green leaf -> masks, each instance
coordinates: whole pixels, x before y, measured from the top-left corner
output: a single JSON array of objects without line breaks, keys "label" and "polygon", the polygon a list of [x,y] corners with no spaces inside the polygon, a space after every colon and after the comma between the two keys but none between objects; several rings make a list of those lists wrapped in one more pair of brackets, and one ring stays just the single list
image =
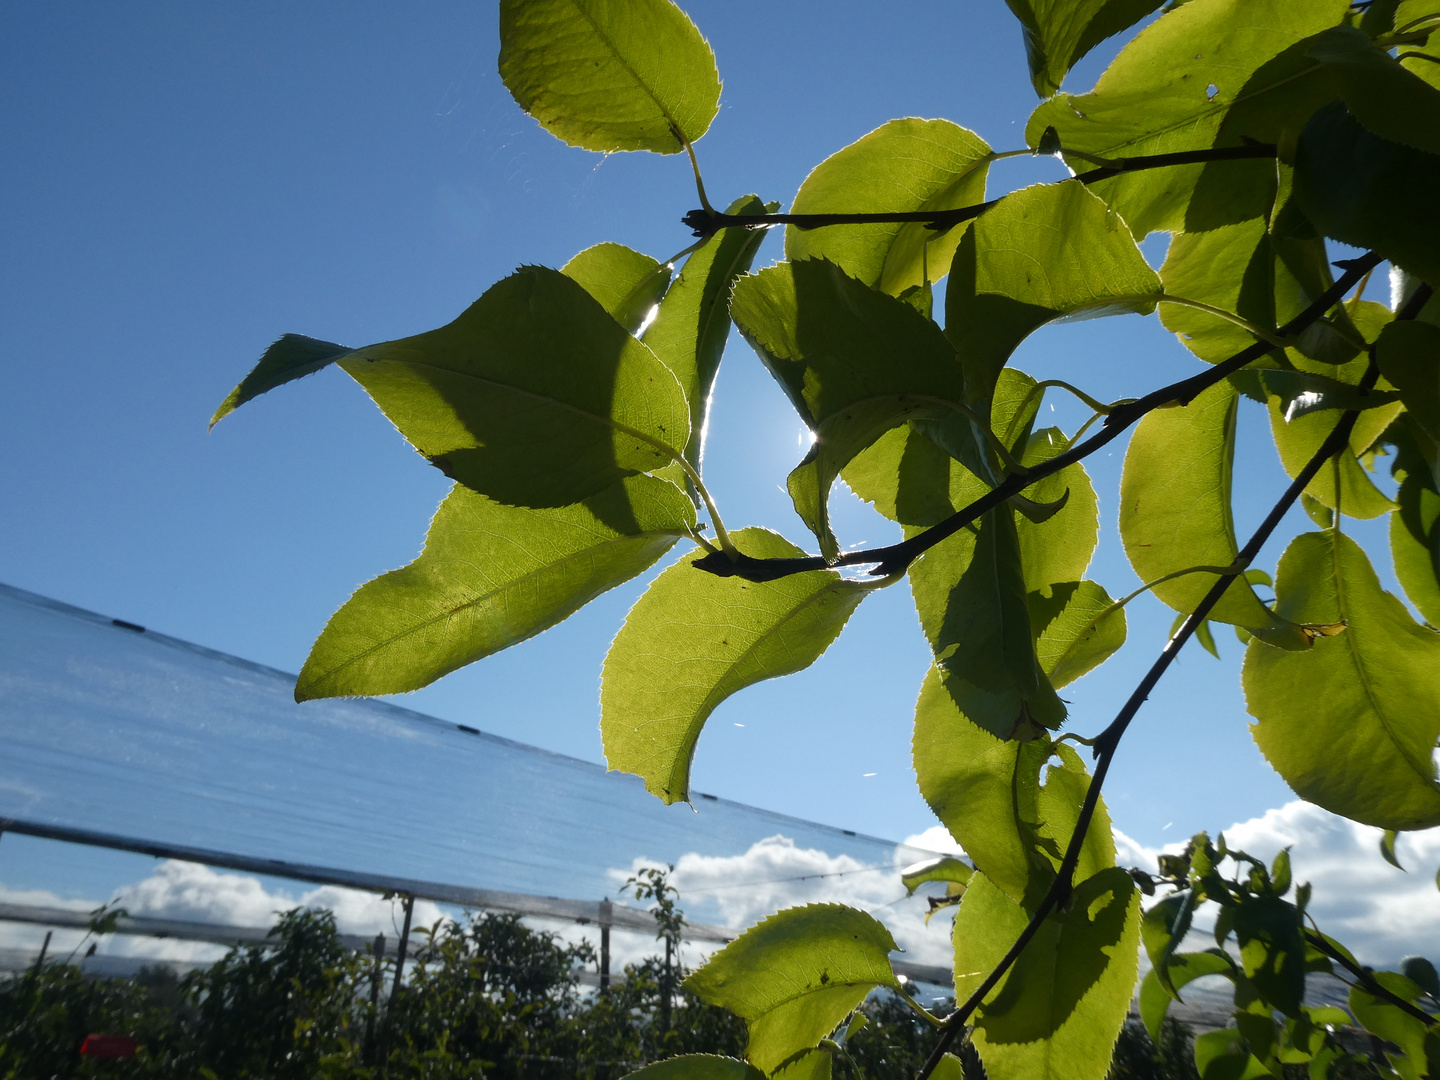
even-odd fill
[{"label": "green leaf", "polygon": [[841,473],[851,490],[889,520],[918,529],[934,525],[985,494],[989,487],[912,424],[890,430],[849,463]]},{"label": "green leaf", "polygon": [[1141,924],[1141,940],[1150,959],[1156,979],[1169,996],[1178,1001],[1182,1000],[1170,976],[1170,960],[1190,929],[1197,898],[1194,890],[1184,889],[1160,900],[1144,912]]},{"label": "green leaf", "polygon": [[962,371],[939,328],[907,304],[847,276],[840,268],[822,259],[780,264],[739,280],[731,302],[732,317],[817,437],[806,460],[791,475],[788,486],[797,510],[820,541],[823,555],[833,560],[839,547],[829,527],[826,506],[830,487],[842,467],[885,432],[912,417],[954,416],[965,393]]},{"label": "green leaf", "polygon": [[764,1080],[764,1074],[750,1064],[736,1059],[706,1054],[691,1054],[674,1057],[654,1063],[634,1072],[627,1074],[624,1080]]},{"label": "green leaf", "polygon": [[354,350],[341,363],[420,452],[456,481],[504,503],[538,507],[566,506],[603,491],[627,475],[652,471],[674,462],[689,437],[689,407],[679,383],[650,350],[625,331],[582,286],[557,271],[528,266],[497,283],[451,324],[428,333]]},{"label": "green leaf", "polygon": [[1278,1010],[1293,1018],[1299,1016],[1305,990],[1305,966],[1306,948],[1301,932],[1301,916],[1295,905],[1273,896],[1255,896],[1244,899],[1234,909],[1234,926],[1244,973],[1269,1008]]},{"label": "green leaf", "polygon": [[[737,229],[719,231],[688,257],[677,278],[661,302],[654,321],[643,335],[643,341],[677,378],[691,406],[690,438],[685,450],[687,460],[699,467],[712,390],[730,328],[729,305],[734,280],[748,271],[766,232]],[[762,213],[778,208],[778,204],[765,205],[754,195],[737,200],[725,211],[733,215]]]},{"label": "green leaf", "polygon": [[501,0],[499,74],[517,103],[546,129],[570,145],[605,153],[620,150],[647,150],[676,154],[703,135],[718,111],[720,84],[712,51],[688,16],[669,0]]},{"label": "green leaf", "polygon": [[1400,975],[1408,979],[1432,998],[1440,1001],[1440,974],[1433,963],[1425,957],[1417,956],[1410,956],[1403,959],[1400,965]]},{"label": "green leaf", "polygon": [[1028,597],[1032,628],[1036,633],[1036,655],[1041,667],[1057,690],[1083,676],[1110,657],[1125,641],[1127,626],[1123,607],[1116,606],[1104,589],[1092,580],[1064,583],[1030,593]]},{"label": "green leaf", "polygon": [[[973,133],[946,120],[907,118],[888,122],[826,159],[809,174],[796,196],[792,210],[795,214],[923,212],[953,209],[983,203],[991,148]],[[785,251],[787,259],[825,258],[841,267],[848,275],[897,297],[908,288],[939,280],[947,271],[965,225],[939,233],[919,223],[875,223],[802,230],[790,225],[786,230]]]},{"label": "green leaf", "polygon": [[[931,668],[917,702],[913,758],[921,794],[973,862],[995,886],[1020,903],[1033,907],[1053,880],[1087,784],[1082,763],[1067,746],[1056,752],[1043,738],[1028,742],[998,739],[965,716],[950,693],[939,669]],[[1109,819],[1101,802],[1087,836],[1078,874],[1086,876],[1114,864],[1114,848]],[[1046,787],[1056,786],[1045,796],[1039,774],[1054,752],[1062,759],[1046,773]]]},{"label": "green leaf", "polygon": [[[1390,323],[1383,328],[1376,342],[1375,357],[1383,376],[1397,388],[1410,418],[1428,447],[1440,447],[1440,327],[1425,322],[1401,321]],[[1440,449],[1427,454],[1432,479],[1440,485]]]},{"label": "green leaf", "polygon": [[1059,728],[1067,712],[1037,660],[1017,533],[1012,513],[1004,507],[983,514],[975,530],[963,529],[930,549],[910,569],[910,582],[923,629],[946,675],[947,690],[968,718],[1000,738],[1034,738],[1041,728]]},{"label": "green leaf", "polygon": [[[1392,510],[1395,504],[1379,490],[1356,458],[1357,448],[1369,437],[1367,429],[1357,424],[1350,441],[1351,452],[1344,451],[1320,470],[1304,492],[1324,506],[1358,519],[1373,519]],[[1272,397],[1268,402],[1271,429],[1282,465],[1293,479],[1305,467],[1341,420],[1333,410],[1310,412],[1282,407],[1281,399]],[[1385,426],[1400,410],[1400,403],[1393,402],[1376,410],[1372,425]]]},{"label": "green leaf", "polygon": [[317,372],[350,352],[348,347],[296,334],[285,334],[268,348],[254,368],[218,407],[210,422],[211,428],[235,409],[266,392],[279,386]]},{"label": "green leaf", "polygon": [[1440,188],[1440,155],[1422,152],[1370,133],[1337,102],[1318,110],[1303,129],[1295,154],[1295,196],[1307,216],[1326,235],[1358,247],[1376,250],[1405,270],[1431,282],[1440,281],[1440,216],[1429,210],[1433,192]]},{"label": "green leaf", "polygon": [[[1055,127],[1064,148],[1107,158],[1131,157],[1241,144],[1246,139],[1276,143],[1287,125],[1298,123],[1328,97],[1311,102],[1329,80],[1320,61],[1305,56],[1303,39],[1333,27],[1344,15],[1346,0],[1318,0],[1298,6],[1289,0],[1191,0],[1144,29],[1122,50],[1088,95],[1061,94],[1038,106],[1027,124],[1026,139],[1034,147],[1045,128]],[[1155,230],[1199,232],[1265,215],[1273,185],[1274,163],[1258,160],[1175,166],[1128,173],[1095,184],[1096,192],[1120,213],[1137,237]],[[1092,167],[1078,158],[1071,161],[1078,170]]]},{"label": "green leaf", "polygon": [[1220,950],[1211,950],[1197,953],[1172,954],[1167,965],[1170,982],[1176,993],[1173,999],[1161,984],[1157,971],[1153,969],[1144,977],[1138,997],[1140,1016],[1152,1039],[1158,1041],[1171,1000],[1179,1000],[1178,992],[1195,979],[1214,974],[1231,974],[1234,969],[1234,962]]},{"label": "green leaf", "polygon": [[[1064,507],[1040,523],[1023,517],[1015,521],[1027,589],[1033,592],[1063,583],[1079,581],[1087,568],[1098,541],[1098,499],[1089,477],[1081,464],[1077,462],[1025,489],[1025,496],[1041,505],[1064,499]],[[1046,428],[1031,435],[1020,462],[1032,469],[1067,449],[1068,443],[1059,428]]]},{"label": "green leaf", "polygon": [[770,1080],[831,1080],[833,1055],[827,1048],[822,1047],[805,1051],[789,1059],[770,1074]]},{"label": "green leaf", "polygon": [[955,347],[967,378],[967,402],[986,407],[1000,370],[1019,343],[1041,325],[1061,317],[1089,317],[1126,312],[1147,314],[1154,310],[1162,286],[1136,246],[1125,223],[1081,183],[1069,182],[1029,187],[1009,194],[977,219],[958,245],[946,291],[946,333]]},{"label": "green leaf", "polygon": [[750,1032],[746,1058],[767,1074],[797,1052],[816,1046],[876,987],[901,988],[887,957],[897,947],[888,930],[879,921],[861,911],[838,904],[814,904],[784,910],[761,921],[717,953],[685,981],[685,989],[712,1005],[723,1007],[743,1018]]},{"label": "green leaf", "polygon": [[[696,550],[662,573],[631,610],[605,658],[601,690],[601,731],[609,768],[641,775],[648,790],[669,804],[689,798],[689,772],[697,739],[712,710],[728,697],[753,683],[802,670],[819,657],[839,633],[852,612],[872,587],[827,571],[811,571],[761,583],[699,572],[691,564],[706,553]],[[738,549],[754,558],[797,557],[804,553],[776,534],[750,527],[731,535]]]},{"label": "green leaf", "polygon": [[[1265,404],[1275,398],[1281,416],[1297,417],[1330,410],[1332,424],[1340,418],[1332,413],[1337,410],[1351,410],[1364,411],[1392,405],[1401,398],[1397,392],[1375,391],[1363,393],[1355,385],[1307,372],[1284,369],[1247,368],[1230,376],[1230,382],[1249,398]],[[1384,414],[1386,426],[1396,410],[1390,409]]]},{"label": "green leaf", "polygon": [[1395,850],[1395,845],[1398,835],[1398,831],[1393,829],[1386,829],[1383,833],[1379,845],[1380,852],[1385,860],[1397,869],[1404,870],[1397,857]]},{"label": "green leaf", "polygon": [[[1238,555],[1231,501],[1237,395],[1235,389],[1223,381],[1199,394],[1188,406],[1160,409],[1147,414],[1137,426],[1126,456],[1121,485],[1120,531],[1126,552],[1137,575],[1148,583],[1194,566],[1229,567]],[[1288,626],[1258,600],[1249,582],[1237,574],[1208,617],[1214,620],[1239,625],[1274,642],[1304,648],[1309,642],[1299,628]],[[1154,594],[1174,610],[1187,614],[1195,610],[1216,579],[1213,573],[1195,572],[1153,585]]]},{"label": "green leaf", "polygon": [[[1276,327],[1274,276],[1275,258],[1265,217],[1256,218],[1202,232],[1180,234],[1172,238],[1159,274],[1167,293],[1231,311],[1270,331]],[[1239,325],[1197,309],[1173,304],[1160,304],[1160,321],[1196,356],[1214,364],[1254,344],[1256,337]]]},{"label": "green leaf", "polygon": [[1069,68],[1101,41],[1128,28],[1159,7],[1163,0],[1006,0],[1009,6],[1022,25],[1032,82],[1038,95],[1044,99],[1058,90]]},{"label": "green leaf", "polygon": [[696,513],[690,499],[672,483],[651,476],[632,477],[582,503],[556,509],[537,510],[508,506],[456,485],[435,515],[423,554],[409,566],[383,575],[360,588],[329,622],[312,649],[297,682],[296,699],[400,693],[415,690],[456,669],[540,633],[564,619],[603,592],[643,572],[694,526]]},{"label": "green leaf", "polygon": [[1397,578],[1405,592],[1427,623],[1440,627],[1440,496],[1428,481],[1426,474],[1417,470],[1404,477],[1397,492],[1397,509],[1390,519],[1390,540]]},{"label": "green leaf", "polygon": [[[1138,969],[1139,903],[1134,883],[1123,869],[1111,867],[1078,884],[1065,913],[1049,916],[1013,967],[977,1011],[972,1037],[991,1080],[1102,1080],[1109,1069],[1113,1047],[1125,1018]],[[975,876],[957,914],[954,929],[957,1001],[966,997],[978,987],[1028,922],[1027,912],[982,875]]]},{"label": "green leaf", "polygon": [[903,869],[901,873],[902,882],[905,886],[908,894],[912,895],[921,884],[936,881],[965,885],[975,871],[971,866],[960,859],[953,856],[944,855],[913,864]]},{"label": "green leaf", "polygon": [[[1400,1053],[1386,1052],[1386,1058],[1403,1080],[1420,1080],[1435,1075],[1433,1066],[1440,1063],[1440,1034],[1427,1030],[1427,1025],[1385,1000],[1354,986],[1349,993],[1349,1006],[1357,1021],[1368,1031],[1399,1048]],[[1392,972],[1374,972],[1374,976],[1386,989],[1413,1003],[1419,996],[1419,987],[1405,977]]]},{"label": "green leaf", "polygon": [[1298,795],[1338,814],[1376,827],[1409,830],[1440,824],[1440,789],[1432,756],[1440,733],[1440,635],[1415,623],[1397,599],[1383,591],[1363,551],[1346,536],[1331,531],[1301,535],[1291,543],[1280,563],[1276,586],[1280,613],[1293,620],[1347,624],[1344,634],[1319,639],[1307,652],[1282,652],[1254,642],[1247,649],[1243,677],[1248,709],[1257,721],[1252,733],[1265,756]]},{"label": "green leaf", "polygon": [[1260,1060],[1245,1049],[1240,1031],[1233,1028],[1224,1028],[1195,1036],[1194,1049],[1196,1068],[1202,1080],[1270,1080],[1272,1074]]},{"label": "green leaf", "polygon": [[1432,154],[1440,153],[1440,92],[1371,40],[1369,35],[1354,27],[1337,26],[1325,31],[1306,44],[1306,55],[1323,63],[1328,80],[1321,100],[1330,100],[1337,88],[1349,112],[1374,135]]},{"label": "green leaf", "polygon": [[670,267],[664,267],[652,258],[618,243],[604,242],[578,253],[561,269],[562,273],[579,283],[630,333],[636,333],[665,292],[670,280]]}]

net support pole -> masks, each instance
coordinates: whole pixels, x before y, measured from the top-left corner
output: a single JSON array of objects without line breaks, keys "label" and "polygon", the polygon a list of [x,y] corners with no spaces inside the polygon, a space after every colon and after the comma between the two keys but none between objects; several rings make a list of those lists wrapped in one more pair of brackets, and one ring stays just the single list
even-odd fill
[{"label": "net support pole", "polygon": [[413,894],[406,894],[404,904],[404,913],[402,929],[397,948],[397,957],[396,970],[388,1006],[393,1010],[399,995],[404,964],[406,959],[415,898]]},{"label": "net support pole", "polygon": [[600,901],[598,922],[600,929],[600,957],[599,966],[600,988],[603,991],[609,988],[610,982],[610,934],[612,922],[612,905],[608,898]]}]

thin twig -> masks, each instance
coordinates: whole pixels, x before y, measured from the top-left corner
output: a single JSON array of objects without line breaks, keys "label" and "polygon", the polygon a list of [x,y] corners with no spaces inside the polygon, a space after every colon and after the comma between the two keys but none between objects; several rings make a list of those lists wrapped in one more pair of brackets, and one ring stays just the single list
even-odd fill
[{"label": "thin twig", "polygon": [[1363,991],[1386,1002],[1428,1025],[1434,1024],[1437,1018],[1388,990],[1374,978],[1371,972],[1357,964],[1331,945],[1322,935],[1310,930],[1302,930],[1303,936],[1308,943],[1331,959],[1337,962],[1357,979]]},{"label": "thin twig", "polygon": [[[834,565],[845,566],[872,565],[870,573],[885,577],[904,570],[921,554],[1040,480],[1090,456],[1154,409],[1173,403],[1186,405],[1203,391],[1272,350],[1273,346],[1264,341],[1255,343],[1214,367],[1159,389],[1139,399],[1114,406],[1097,433],[1061,454],[1033,466],[1022,476],[1009,476],[991,491],[943,521],[898,544],[843,553],[832,565],[819,556],[760,560],[743,554],[737,559],[707,555],[692,565],[719,576],[737,576],[750,581],[761,582]],[[1344,264],[1345,271],[1339,280],[1304,311],[1279,330],[1283,336],[1293,336],[1326,314],[1366,272],[1383,260],[1374,252]]]},{"label": "thin twig", "polygon": [[[779,225],[790,225],[804,230],[839,225],[885,223],[919,223],[939,232],[973,219],[1001,200],[995,199],[964,207],[930,211],[854,213],[733,215],[715,211],[707,206],[688,212],[681,220],[696,236],[707,237],[722,229],[731,227],[764,228]],[[1112,164],[1067,178],[1089,184],[1109,179],[1121,174],[1163,167],[1219,161],[1272,158],[1276,157],[1276,147],[1268,144],[1248,143],[1241,146],[1141,156],[1118,159]]]}]

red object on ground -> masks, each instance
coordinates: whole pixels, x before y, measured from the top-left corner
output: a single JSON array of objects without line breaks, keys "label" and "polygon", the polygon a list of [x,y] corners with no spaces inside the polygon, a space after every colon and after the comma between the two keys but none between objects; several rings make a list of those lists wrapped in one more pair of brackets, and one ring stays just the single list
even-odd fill
[{"label": "red object on ground", "polygon": [[136,1038],[129,1036],[91,1034],[86,1036],[79,1051],[82,1056],[113,1059],[135,1057],[138,1045]]}]

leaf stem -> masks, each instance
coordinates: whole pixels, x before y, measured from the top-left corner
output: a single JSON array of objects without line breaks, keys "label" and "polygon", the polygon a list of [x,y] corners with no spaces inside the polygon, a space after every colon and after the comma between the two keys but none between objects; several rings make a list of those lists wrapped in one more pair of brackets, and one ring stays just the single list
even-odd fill
[{"label": "leaf stem", "polygon": [[1277,348],[1286,348],[1290,343],[1285,338],[1234,312],[1199,301],[1166,293],[1162,293],[1159,299],[1160,303],[1167,303],[1200,311],[1225,320],[1246,330],[1260,340],[1268,342]]},{"label": "leaf stem", "polygon": [[[674,460],[679,464],[704,504],[711,517],[717,543],[725,556],[733,560],[744,557],[734,546],[725,528],[717,507],[711,495],[702,480],[699,471],[682,455],[675,455]],[[704,547],[711,548],[712,555],[705,558],[712,558],[716,553],[709,543],[702,543]]]},{"label": "leaf stem", "polygon": [[697,189],[697,194],[704,212],[713,216],[716,214],[708,199],[703,183],[703,179],[696,154],[689,140],[681,139],[691,164]]},{"label": "leaf stem", "polygon": [[1005,438],[1010,438],[1031,402],[1038,395],[1043,399],[1044,391],[1051,387],[1065,389],[1088,406],[1098,415],[1108,415],[1115,406],[1104,404],[1064,380],[1052,379],[1038,382],[1029,390],[1015,411],[1005,433]]},{"label": "leaf stem", "polygon": [[[1163,387],[1129,403],[1113,406],[1100,430],[1071,449],[1030,467],[1024,476],[1010,476],[995,488],[949,517],[900,543],[842,554],[834,565],[872,565],[871,573],[884,576],[905,568],[923,553],[1037,481],[1097,452],[1150,412],[1165,405],[1188,403],[1209,387],[1267,354],[1273,347],[1267,342],[1258,342],[1205,371]],[[756,582],[829,566],[821,556],[763,560],[743,556],[737,561],[702,558],[693,564],[697,568],[724,576],[740,576]],[[1383,260],[1379,254],[1372,252],[1347,262],[1345,272],[1335,284],[1280,330],[1283,336],[1294,335],[1322,317],[1369,270]],[[1416,295],[1430,296],[1429,289],[1418,288],[1404,308],[1409,311]]]}]

